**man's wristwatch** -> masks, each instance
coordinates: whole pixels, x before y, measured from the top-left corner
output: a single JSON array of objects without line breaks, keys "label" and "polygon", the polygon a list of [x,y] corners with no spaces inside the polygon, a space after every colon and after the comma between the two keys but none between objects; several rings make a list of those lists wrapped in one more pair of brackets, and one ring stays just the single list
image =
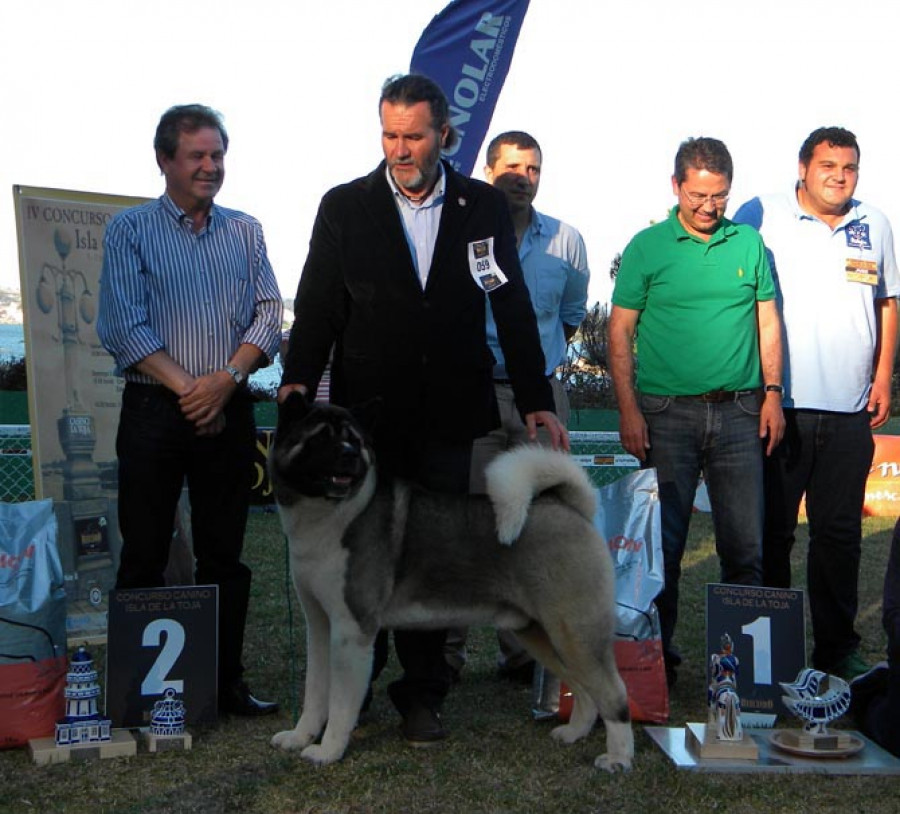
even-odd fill
[{"label": "man's wristwatch", "polygon": [[244,373],[234,366],[229,364],[224,367],[224,369],[233,379],[236,385],[240,386],[244,382],[246,377]]},{"label": "man's wristwatch", "polygon": [[782,385],[778,384],[767,384],[764,388],[765,392],[775,392],[781,395],[784,393],[784,389]]}]

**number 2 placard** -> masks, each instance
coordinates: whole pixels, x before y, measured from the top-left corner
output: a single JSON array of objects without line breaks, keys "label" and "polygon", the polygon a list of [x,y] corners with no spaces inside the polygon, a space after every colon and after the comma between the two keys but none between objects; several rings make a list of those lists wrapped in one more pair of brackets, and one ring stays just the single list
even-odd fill
[{"label": "number 2 placard", "polygon": [[709,584],[707,590],[707,666],[713,653],[720,653],[722,636],[727,633],[731,637],[739,664],[737,689],[743,711],[784,715],[787,711],[780,700],[783,693],[780,682],[792,682],[806,665],[805,652],[805,624],[803,592],[799,590],[720,584]]},{"label": "number 2 placard", "polygon": [[187,724],[215,722],[217,710],[217,586],[171,586],[161,588],[123,589],[110,591],[108,626],[106,712],[115,727],[148,727],[152,707],[170,688],[184,701]]}]

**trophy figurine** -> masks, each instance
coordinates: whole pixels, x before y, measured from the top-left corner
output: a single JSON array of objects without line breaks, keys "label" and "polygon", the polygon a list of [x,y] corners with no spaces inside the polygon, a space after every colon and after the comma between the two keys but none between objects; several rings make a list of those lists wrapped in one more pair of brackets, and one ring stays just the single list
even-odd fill
[{"label": "trophy figurine", "polygon": [[168,750],[190,750],[192,745],[192,736],[185,729],[186,712],[184,702],[177,698],[175,690],[170,687],[165,690],[164,697],[155,702],[151,711],[150,724],[149,729],[141,732],[145,744],[149,752],[158,752]]},{"label": "trophy figurine", "polygon": [[742,728],[740,702],[737,690],[737,678],[739,661],[733,651],[733,643],[729,634],[725,633],[720,640],[721,652],[712,655],[710,662],[710,680],[708,692],[708,713],[707,728],[715,731],[715,738],[720,741],[739,742],[744,737]]},{"label": "trophy figurine", "polygon": [[759,756],[758,746],[752,737],[745,735],[741,721],[741,708],[737,688],[739,661],[735,653],[730,635],[726,631],[720,639],[720,651],[710,656],[710,673],[707,691],[707,719],[705,723],[688,723],[685,729],[686,745],[694,750],[703,759],[757,760]]},{"label": "trophy figurine", "polygon": [[810,668],[802,669],[794,683],[781,682],[780,686],[788,694],[781,698],[786,707],[796,716],[805,722],[803,730],[780,730],[772,734],[772,743],[782,750],[800,755],[812,757],[844,757],[854,754],[863,748],[863,741],[849,732],[828,729],[828,724],[845,714],[849,709],[851,697],[849,684],[840,677]]}]

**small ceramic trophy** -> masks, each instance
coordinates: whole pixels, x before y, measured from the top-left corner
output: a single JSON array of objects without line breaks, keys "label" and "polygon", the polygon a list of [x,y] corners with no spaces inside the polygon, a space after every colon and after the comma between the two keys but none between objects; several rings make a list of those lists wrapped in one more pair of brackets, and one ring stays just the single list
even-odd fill
[{"label": "small ceramic trophy", "polygon": [[192,745],[192,737],[185,729],[186,712],[184,702],[177,698],[175,690],[171,688],[167,688],[163,697],[155,702],[152,709],[149,731],[143,733],[145,743],[149,752],[154,752],[174,749],[189,750]]},{"label": "small ceramic trophy", "polygon": [[782,701],[793,714],[805,722],[803,730],[780,730],[772,734],[772,744],[785,751],[809,757],[845,757],[863,749],[863,741],[848,732],[828,729],[828,724],[840,717],[849,709],[851,697],[850,687],[844,679],[807,667],[800,672],[794,683],[781,682],[780,686],[788,694],[782,697]]},{"label": "small ceramic trophy", "polygon": [[729,634],[725,632],[720,641],[720,651],[710,657],[710,673],[707,694],[707,719],[705,723],[688,723],[685,730],[686,744],[705,759],[757,760],[759,755],[759,749],[752,737],[745,736],[741,721],[741,710],[737,687],[739,661],[733,650],[733,643]]},{"label": "small ceramic trophy", "polygon": [[737,679],[739,660],[733,652],[733,643],[729,634],[725,632],[720,641],[721,649],[719,653],[713,654],[710,660],[710,680],[708,694],[708,729],[715,729],[715,738],[720,741],[741,741],[743,737],[740,702],[737,690]]},{"label": "small ceramic trophy", "polygon": [[98,701],[101,691],[92,656],[85,647],[81,645],[72,656],[67,674],[64,692],[66,716],[56,723],[54,736],[29,740],[28,746],[35,764],[42,765],[65,762],[76,756],[79,760],[97,759],[134,755],[136,751],[136,742],[129,732],[112,730],[112,721],[98,710]]}]

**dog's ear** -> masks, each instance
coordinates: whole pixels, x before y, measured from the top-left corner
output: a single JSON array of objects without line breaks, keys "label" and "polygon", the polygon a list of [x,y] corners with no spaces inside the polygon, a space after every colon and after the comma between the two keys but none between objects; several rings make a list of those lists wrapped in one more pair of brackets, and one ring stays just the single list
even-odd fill
[{"label": "dog's ear", "polygon": [[382,400],[379,396],[364,402],[356,405],[350,408],[350,413],[364,431],[370,436],[374,430],[382,411]]},{"label": "dog's ear", "polygon": [[300,391],[291,391],[287,396],[278,406],[278,414],[279,422],[284,421],[296,421],[301,420],[309,413],[311,406],[305,395]]}]

